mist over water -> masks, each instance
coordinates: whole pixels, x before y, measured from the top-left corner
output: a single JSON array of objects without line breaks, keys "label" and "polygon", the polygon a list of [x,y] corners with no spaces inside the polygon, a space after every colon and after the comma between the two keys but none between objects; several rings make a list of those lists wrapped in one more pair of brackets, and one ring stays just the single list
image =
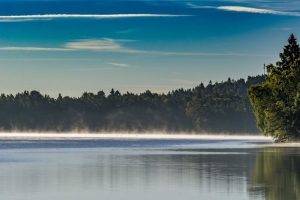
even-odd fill
[{"label": "mist over water", "polygon": [[271,140],[271,138],[266,136],[249,134],[250,135],[244,134],[225,134],[227,133],[221,134],[211,134],[179,133],[159,132],[149,132],[145,133],[137,132],[110,132],[90,133],[84,132],[80,133],[76,133],[68,132],[70,133],[38,132],[6,132],[0,133],[0,137],[20,137],[24,138],[28,137],[35,138],[153,138],[160,139],[158,138],[166,139],[170,138],[185,139],[242,139],[252,139],[267,140]]},{"label": "mist over water", "polygon": [[129,149],[134,149],[138,152],[145,149],[211,149],[216,148],[220,149],[237,148],[245,148],[254,147],[262,143],[272,143],[272,140],[258,137],[231,137],[211,136],[169,135],[129,135],[123,134],[109,135],[111,134],[103,135],[95,135],[95,136],[88,134],[65,134],[61,135],[53,134],[15,134],[11,136],[3,134],[0,138],[0,149],[24,149],[49,148],[53,149],[58,148],[97,148],[101,149],[106,148],[118,149],[122,148]]},{"label": "mist over water", "polygon": [[[260,159],[264,157],[277,159],[276,171],[284,177],[290,173],[296,174],[294,179],[285,179],[280,182],[287,185],[297,183],[300,172],[294,170],[295,161],[299,160],[298,145],[283,148],[276,146],[270,138],[241,136],[237,137],[172,135],[145,135],[141,136],[127,135],[100,135],[64,134],[60,136],[56,134],[49,135],[39,134],[17,134],[13,135],[7,134],[1,134],[0,141],[0,197],[7,200],[18,199],[80,199],[86,198],[91,199],[154,199],[158,196],[164,199],[226,199],[230,200],[251,199],[261,200],[278,198],[272,198],[280,186],[268,184],[272,177],[276,177],[273,172],[261,166],[273,166],[270,159]],[[282,192],[287,197],[293,197],[300,191],[296,188]],[[284,166],[289,167],[290,171],[285,170]],[[283,158],[286,164],[280,164]]]}]

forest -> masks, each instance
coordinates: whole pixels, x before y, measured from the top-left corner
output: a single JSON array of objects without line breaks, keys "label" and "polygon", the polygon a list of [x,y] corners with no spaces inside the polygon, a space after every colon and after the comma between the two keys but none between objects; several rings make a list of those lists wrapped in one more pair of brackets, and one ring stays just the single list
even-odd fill
[{"label": "forest", "polygon": [[2,132],[91,132],[95,133],[106,132],[157,132],[155,131],[178,133],[182,132],[199,133],[257,134],[261,133],[256,127],[255,117],[253,113],[253,109],[248,97],[247,91],[250,86],[262,83],[266,78],[266,75],[248,76],[247,80],[243,79],[234,80],[229,78],[225,81],[213,83],[211,81],[206,86],[202,83],[191,89],[179,89],[171,91],[166,94],[161,94],[153,93],[148,90],[143,93],[135,94],[129,92],[122,94],[117,90],[112,89],[107,96],[102,90],[96,93],[84,92],[81,96],[77,98],[66,96],[59,94],[57,98],[52,98],[48,95],[43,95],[38,91],[25,91],[15,95],[9,94],[10,95],[1,94],[0,99],[0,128]]}]

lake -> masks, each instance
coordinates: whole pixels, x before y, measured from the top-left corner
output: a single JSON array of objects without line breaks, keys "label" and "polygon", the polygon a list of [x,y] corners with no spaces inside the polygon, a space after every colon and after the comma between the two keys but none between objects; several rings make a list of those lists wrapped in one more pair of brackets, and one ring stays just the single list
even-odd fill
[{"label": "lake", "polygon": [[59,138],[55,137],[0,137],[0,198],[8,200],[20,199],[25,200],[58,200],[105,199],[109,200],[122,199],[141,199],[145,200],[160,199],[168,200],[190,199],[239,200],[246,199],[263,200],[300,199],[300,153],[298,145],[276,145],[270,139],[260,138],[188,138],[141,138],[137,136],[129,138],[123,137],[106,138],[70,137]]}]

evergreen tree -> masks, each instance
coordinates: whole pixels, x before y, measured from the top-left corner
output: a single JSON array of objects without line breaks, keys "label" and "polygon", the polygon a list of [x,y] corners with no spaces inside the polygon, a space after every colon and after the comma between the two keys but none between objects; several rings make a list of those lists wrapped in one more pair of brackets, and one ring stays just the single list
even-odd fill
[{"label": "evergreen tree", "polygon": [[276,64],[280,69],[285,70],[290,68],[290,67],[295,61],[297,59],[300,57],[300,49],[298,43],[297,45],[297,40],[295,36],[292,33],[288,39],[288,45],[284,46],[283,52],[279,54],[281,61],[278,61]]},{"label": "evergreen tree", "polygon": [[300,59],[299,46],[296,42],[296,39],[292,33],[289,39],[289,44],[284,48],[284,52],[280,54],[281,61],[277,62],[277,66],[272,66],[266,79],[266,81],[261,84],[252,86],[248,91],[250,100],[252,104],[258,128],[266,135],[271,136],[280,142],[295,140],[300,139],[300,109],[299,105],[300,99]]}]

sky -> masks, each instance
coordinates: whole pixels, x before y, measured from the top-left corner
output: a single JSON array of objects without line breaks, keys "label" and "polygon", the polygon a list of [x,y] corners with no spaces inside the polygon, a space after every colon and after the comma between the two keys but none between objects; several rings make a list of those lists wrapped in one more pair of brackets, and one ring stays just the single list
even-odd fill
[{"label": "sky", "polygon": [[147,90],[159,93],[166,93],[171,90],[182,88],[186,89],[195,87],[201,83],[207,84],[211,79],[212,83],[225,81],[230,77],[235,80],[264,73],[263,64],[276,63],[291,32],[300,39],[300,2],[296,0],[286,1],[274,0],[234,0],[204,1],[200,0],[178,1],[173,0],[163,1],[142,0],[138,1],[112,0],[107,1],[91,0],[30,0],[0,0],[0,93],[13,94],[27,90],[36,90],[56,98],[60,92],[64,96],[79,97],[84,92],[96,92],[103,90],[107,95],[112,88],[123,93],[128,92],[141,93]]}]

